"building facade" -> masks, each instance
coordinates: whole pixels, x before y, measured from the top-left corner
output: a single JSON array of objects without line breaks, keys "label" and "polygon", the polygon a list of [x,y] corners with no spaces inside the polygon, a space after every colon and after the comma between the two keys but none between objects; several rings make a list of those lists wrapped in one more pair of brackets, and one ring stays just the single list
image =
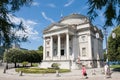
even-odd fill
[{"label": "building facade", "polygon": [[41,67],[45,68],[52,67],[50,66],[54,63],[56,63],[60,64],[60,68],[71,69],[78,69],[82,66],[80,65],[84,65],[87,67],[98,67],[102,66],[103,54],[103,36],[101,30],[100,30],[96,27],[91,24],[89,19],[87,17],[80,14],[72,14],[62,18],[59,22],[53,23],[46,28],[43,32],[43,49],[44,47],[43,54],[43,60],[40,66]]}]

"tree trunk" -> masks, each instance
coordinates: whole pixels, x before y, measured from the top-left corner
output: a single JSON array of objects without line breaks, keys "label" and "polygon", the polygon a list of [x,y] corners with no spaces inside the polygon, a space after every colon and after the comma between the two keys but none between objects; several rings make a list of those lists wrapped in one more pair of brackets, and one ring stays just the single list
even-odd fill
[{"label": "tree trunk", "polygon": [[16,62],[14,64],[16,69]]},{"label": "tree trunk", "polygon": [[32,61],[31,63],[31,68],[32,66]]}]

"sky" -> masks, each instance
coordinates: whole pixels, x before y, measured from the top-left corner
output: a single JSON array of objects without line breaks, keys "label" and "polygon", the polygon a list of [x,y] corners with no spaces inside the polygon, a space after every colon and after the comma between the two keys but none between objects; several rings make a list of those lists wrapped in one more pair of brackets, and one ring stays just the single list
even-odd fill
[{"label": "sky", "polygon": [[[29,33],[26,35],[30,37],[28,37],[28,42],[24,42],[19,45],[23,48],[25,48],[31,50],[37,50],[39,46],[43,45],[43,40],[42,38],[43,34],[43,30],[52,23],[54,22],[58,22],[61,18],[62,17],[69,15],[73,13],[76,13],[81,14],[87,16],[88,16],[87,13],[88,9],[87,0],[33,0],[32,4],[31,6],[27,6],[21,7],[21,9],[13,14],[15,15],[12,19],[13,22],[16,23],[20,23],[21,19],[22,21],[26,27],[27,29],[25,30]],[[98,28],[101,29],[103,28],[100,25],[104,23],[104,19],[105,20],[103,16],[103,12],[101,11],[99,11],[99,15],[93,23],[93,25],[99,25]],[[17,32],[20,33],[22,32]]]}]

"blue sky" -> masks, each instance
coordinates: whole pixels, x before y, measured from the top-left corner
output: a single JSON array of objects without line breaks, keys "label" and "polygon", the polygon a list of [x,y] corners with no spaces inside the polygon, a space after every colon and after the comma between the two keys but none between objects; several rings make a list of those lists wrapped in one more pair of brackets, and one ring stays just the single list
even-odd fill
[{"label": "blue sky", "polygon": [[[16,16],[15,18],[14,16],[13,22],[17,23],[20,22],[21,19],[27,27],[28,34],[27,35],[29,36],[28,40],[30,41],[22,43],[21,42],[21,47],[24,48],[31,50],[37,50],[40,45],[43,45],[42,33],[45,28],[52,23],[55,22],[59,21],[61,19],[62,15],[63,17],[69,15],[73,13],[77,13],[82,14],[86,16],[87,16],[88,6],[86,2],[88,1],[86,0],[33,0],[33,2],[31,6],[30,7],[26,6],[22,7],[20,10],[13,14],[17,15]],[[96,21],[93,22],[94,25],[98,24],[101,25],[103,24],[105,19],[104,20],[103,13],[102,11],[99,11],[99,15],[97,19],[96,17]],[[98,27],[101,28],[101,26]]]}]

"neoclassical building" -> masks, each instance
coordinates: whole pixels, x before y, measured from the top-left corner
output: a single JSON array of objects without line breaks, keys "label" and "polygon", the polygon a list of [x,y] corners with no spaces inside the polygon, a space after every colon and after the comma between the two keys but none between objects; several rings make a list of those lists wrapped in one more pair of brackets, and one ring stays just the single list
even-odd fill
[{"label": "neoclassical building", "polygon": [[103,57],[103,36],[101,30],[100,31],[97,27],[93,26],[89,19],[85,16],[80,14],[72,14],[67,16],[66,16],[62,18],[59,22],[53,23],[46,28],[43,32],[43,39],[44,43],[43,45],[44,49],[43,54],[43,60],[40,66],[41,67],[48,68],[49,66],[50,68],[53,63],[57,63],[60,64],[60,68],[71,69],[76,69],[80,68],[81,65],[85,65],[87,67],[100,67],[102,63]]}]

